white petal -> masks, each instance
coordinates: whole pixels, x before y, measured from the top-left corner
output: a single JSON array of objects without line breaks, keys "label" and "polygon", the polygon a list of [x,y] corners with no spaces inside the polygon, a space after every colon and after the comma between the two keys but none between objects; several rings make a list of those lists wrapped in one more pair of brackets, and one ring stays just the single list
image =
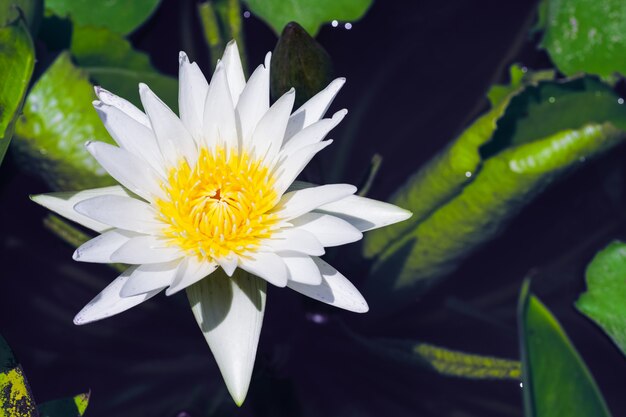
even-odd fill
[{"label": "white petal", "polygon": [[170,296],[192,285],[206,277],[217,269],[218,265],[214,262],[200,261],[195,257],[189,257],[184,259],[170,287],[166,291],[166,295]]},{"label": "white petal", "polygon": [[305,103],[297,110],[293,114],[290,118],[285,136],[285,140],[289,140],[296,133],[322,118],[338,92],[345,83],[345,78],[337,78],[330,83],[326,88],[314,96]]},{"label": "white petal", "polygon": [[29,196],[33,201],[68,219],[97,232],[102,232],[112,227],[108,225],[94,220],[75,211],[73,206],[82,201],[96,196],[107,195],[131,196],[131,194],[123,187],[118,185],[75,192],[59,192]]},{"label": "white petal", "polygon": [[295,90],[292,88],[275,102],[260,120],[256,127],[252,136],[252,146],[255,155],[268,161],[272,161],[276,156],[281,148],[287,124],[295,99]]},{"label": "white petal", "polygon": [[291,253],[282,253],[281,256],[287,266],[289,274],[289,281],[291,281],[311,285],[319,285],[322,281],[322,277],[319,269],[311,257],[306,255]]},{"label": "white petal", "polygon": [[152,130],[136,120],[118,108],[104,103],[100,101],[94,101],[94,106],[109,133],[119,146],[145,161],[157,172],[164,174],[163,165],[163,160],[156,139]]},{"label": "white petal", "polygon": [[241,94],[246,84],[246,82],[240,56],[237,44],[235,40],[231,40],[226,46],[222,59],[222,61],[226,70],[226,74],[233,104],[236,105]]},{"label": "white petal", "polygon": [[162,289],[171,285],[181,264],[181,259],[168,262],[162,263],[140,265],[136,267],[123,287],[120,292],[121,297],[130,297]]},{"label": "white petal", "polygon": [[177,166],[180,161],[181,157],[185,157],[190,165],[194,165],[197,159],[197,146],[191,135],[178,117],[155,93],[151,91],[147,85],[140,83],[139,88],[140,97],[144,108],[150,120],[160,150],[166,164],[170,167]]},{"label": "white petal", "polygon": [[309,126],[295,134],[288,142],[286,142],[280,152],[281,156],[287,156],[307,146],[321,142],[329,132],[341,122],[347,113],[345,109],[335,113],[331,119],[323,119]]},{"label": "white petal", "polygon": [[203,128],[205,145],[214,147],[216,145],[226,146],[229,149],[237,150],[238,144],[238,138],[235,112],[226,77],[226,71],[222,63],[218,63],[210,83],[205,105]]},{"label": "white petal", "polygon": [[154,236],[140,236],[131,239],[111,255],[112,262],[117,262],[131,264],[138,264],[161,263],[172,261],[184,256],[180,249],[172,246],[168,246],[165,241]]},{"label": "white petal", "polygon": [[87,142],[86,148],[105,170],[122,185],[134,193],[147,200],[150,201],[155,197],[163,197],[163,192],[160,187],[161,180],[154,170],[153,170],[143,161],[129,152],[125,150],[109,144],[101,142]]},{"label": "white petal", "polygon": [[203,128],[204,108],[209,85],[201,70],[196,63],[190,63],[186,54],[181,51],[179,55],[179,93],[178,97],[180,118],[187,129],[197,141],[203,136]]},{"label": "white petal", "polygon": [[165,225],[157,219],[157,214],[153,208],[148,204],[135,198],[122,196],[104,195],[84,200],[76,204],[74,208],[77,212],[104,224],[108,224],[112,227],[148,234],[160,233]]},{"label": "white petal", "polygon": [[110,284],[78,313],[74,319],[75,325],[80,325],[103,319],[118,314],[143,302],[156,295],[160,290],[153,291],[143,294],[131,297],[122,298],[119,293],[136,267],[131,267],[122,274]]},{"label": "white petal", "polygon": [[290,288],[302,294],[330,305],[354,312],[361,313],[367,312],[369,308],[364,298],[351,282],[334,268],[324,261],[318,258],[313,258],[323,277],[323,282],[319,285],[307,285],[291,281],[287,284]]},{"label": "white petal", "polygon": [[274,232],[270,238],[263,241],[262,246],[268,248],[272,251],[293,251],[309,255],[314,255],[319,256],[324,254],[324,248],[318,239],[312,234],[305,230],[301,230],[296,228],[290,228]]},{"label": "white petal", "polygon": [[216,360],[229,392],[237,405],[241,405],[246,397],[254,364],[264,313],[266,298],[266,285],[264,281],[238,270],[232,278],[227,277],[222,271],[218,271],[209,278],[200,281],[186,290],[195,317]]},{"label": "white petal", "polygon": [[287,284],[288,278],[287,268],[284,262],[280,256],[272,252],[255,252],[239,258],[240,267],[250,273],[264,279],[274,285],[279,287],[283,287]]},{"label": "white petal", "polygon": [[130,102],[114,94],[99,86],[94,87],[97,96],[103,103],[117,108],[138,122],[147,127],[151,128],[150,122],[147,115]]},{"label": "white petal", "polygon": [[317,208],[322,205],[344,198],[356,192],[356,187],[348,184],[329,184],[295,191],[291,191],[283,195],[280,201],[273,211],[283,220],[288,220],[299,216]]},{"label": "white petal", "polygon": [[277,177],[275,188],[278,194],[282,194],[292,183],[316,154],[332,143],[332,140],[328,140],[322,142],[306,146],[283,158],[276,167]]},{"label": "white petal", "polygon": [[111,263],[111,255],[124,244],[128,242],[130,238],[138,236],[138,234],[127,231],[114,229],[106,232],[86,242],[77,248],[72,256],[74,260],[83,262],[102,263]]},{"label": "white petal", "polygon": [[235,256],[231,254],[231,255],[220,258],[216,260],[217,262],[228,276],[232,276],[234,272],[238,265],[238,257]]},{"label": "white petal", "polygon": [[320,206],[315,210],[342,218],[358,229],[363,232],[382,227],[402,221],[406,220],[412,216],[411,212],[389,203],[354,195]]},{"label": "white petal", "polygon": [[249,79],[237,103],[236,112],[237,121],[240,129],[240,136],[245,149],[250,149],[252,135],[259,121],[269,108],[269,90],[270,86],[269,75],[269,60],[266,56],[266,61],[267,65],[260,65],[253,73]]},{"label": "white petal", "polygon": [[296,228],[300,230],[305,230],[314,235],[321,244],[325,247],[332,247],[354,242],[360,240],[363,236],[361,232],[348,222],[337,217],[331,215],[319,213],[306,213],[289,221]]}]

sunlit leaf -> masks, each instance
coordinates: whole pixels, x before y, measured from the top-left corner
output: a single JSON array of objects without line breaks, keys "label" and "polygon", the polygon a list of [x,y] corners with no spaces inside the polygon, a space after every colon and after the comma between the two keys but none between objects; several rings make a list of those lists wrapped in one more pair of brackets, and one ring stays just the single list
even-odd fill
[{"label": "sunlit leaf", "polygon": [[15,146],[25,165],[42,177],[55,189],[66,190],[91,188],[115,183],[85,149],[84,145],[87,140],[112,141],[92,106],[92,102],[95,98],[92,85],[84,72],[73,65],[67,53],[63,53],[42,76],[33,87],[27,98],[22,115],[16,123],[16,131]]},{"label": "sunlit leaf", "polygon": [[13,134],[15,120],[21,107],[34,67],[34,48],[28,31],[23,21],[19,19],[0,29],[0,164],[1,164]]},{"label": "sunlit leaf", "polygon": [[294,21],[298,23],[308,31],[312,36],[316,35],[321,25],[333,20],[344,21],[354,21],[360,19],[372,4],[372,0],[318,0],[314,1],[300,0],[244,0],[252,12],[269,24],[277,34],[281,32],[287,23]]},{"label": "sunlit leaf", "polygon": [[586,271],[587,291],[581,295],[576,304],[577,308],[601,327],[622,351],[626,355],[626,243],[616,241],[598,253],[588,266]]},{"label": "sunlit leaf", "polygon": [[539,299],[529,293],[527,281],[522,289],[518,310],[518,322],[520,334],[520,348],[522,356],[522,374],[525,417],[607,417],[611,415],[593,378],[580,356],[556,319]]},{"label": "sunlit leaf", "polygon": [[560,71],[568,75],[583,72],[599,75],[606,78],[612,78],[616,72],[626,76],[626,55],[619,52],[626,49],[626,2],[619,0],[549,0],[545,14],[545,33],[542,44]]},{"label": "sunlit leaf", "polygon": [[79,25],[88,26],[105,27],[115,32],[123,34],[128,34],[137,28],[149,18],[159,5],[160,0],[135,0],[131,1],[121,0],[93,1],[91,0],[46,0],[45,6],[56,14],[63,17],[70,16],[73,21]]},{"label": "sunlit leaf", "polygon": [[37,412],[30,388],[21,368],[14,357],[12,352],[5,339],[0,335],[0,417],[37,417]]},{"label": "sunlit leaf", "polygon": [[278,41],[273,53],[271,63],[271,91],[274,101],[290,89],[295,87],[296,95],[294,108],[297,108],[325,87],[332,79],[332,62],[330,57],[323,47],[310,36],[299,24],[291,22],[285,27]]},{"label": "sunlit leaf", "polygon": [[40,417],[79,417],[83,416],[88,405],[90,393],[83,393],[85,394],[80,394],[73,397],[60,399],[44,403],[38,406],[39,414]]}]

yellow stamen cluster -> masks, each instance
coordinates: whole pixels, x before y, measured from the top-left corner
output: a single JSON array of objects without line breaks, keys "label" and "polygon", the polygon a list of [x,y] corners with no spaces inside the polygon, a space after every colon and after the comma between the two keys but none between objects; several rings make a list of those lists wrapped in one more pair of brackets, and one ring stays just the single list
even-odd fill
[{"label": "yellow stamen cluster", "polygon": [[235,254],[239,255],[258,246],[261,240],[269,237],[277,224],[277,216],[268,212],[277,204],[278,196],[274,189],[274,179],[269,169],[259,160],[251,159],[247,153],[237,154],[221,148],[209,150],[204,148],[200,150],[197,163],[192,168],[185,160],[169,171],[167,181],[163,186],[168,198],[156,201],[156,206],[163,221],[169,225],[164,233],[171,243],[191,254],[209,260]]}]

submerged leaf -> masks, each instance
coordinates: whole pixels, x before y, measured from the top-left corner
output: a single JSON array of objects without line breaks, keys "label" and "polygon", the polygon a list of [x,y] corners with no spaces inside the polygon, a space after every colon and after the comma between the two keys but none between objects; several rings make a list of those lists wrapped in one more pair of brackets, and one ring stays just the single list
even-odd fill
[{"label": "submerged leaf", "polygon": [[520,348],[522,356],[522,374],[525,417],[610,417],[611,415],[599,390],[592,376],[578,353],[556,319],[539,299],[529,293],[527,281],[522,289],[518,310],[518,321],[520,336]]},{"label": "submerged leaf", "polygon": [[312,37],[316,35],[321,25],[333,20],[344,21],[354,21],[360,19],[372,4],[372,0],[318,0],[314,1],[302,0],[244,0],[252,11],[271,26],[276,33],[280,33],[287,23],[294,21],[298,23],[308,31]]},{"label": "submerged leaf", "polygon": [[67,53],[62,53],[31,89],[25,104],[23,114],[17,121],[15,146],[18,154],[29,168],[46,180],[52,188],[62,190],[93,188],[116,183],[87,151],[84,145],[87,140],[112,141],[93,108],[91,102],[95,97],[92,84],[88,80],[85,73],[73,65]]},{"label": "submerged leaf", "polygon": [[22,19],[19,19],[0,29],[0,164],[1,164],[12,137],[16,118],[22,105],[33,70],[35,61],[33,44],[27,28]]},{"label": "submerged leaf", "polygon": [[626,356],[626,243],[616,241],[598,253],[588,266],[586,271],[587,291],[581,295],[576,304],[577,308],[601,327]]}]

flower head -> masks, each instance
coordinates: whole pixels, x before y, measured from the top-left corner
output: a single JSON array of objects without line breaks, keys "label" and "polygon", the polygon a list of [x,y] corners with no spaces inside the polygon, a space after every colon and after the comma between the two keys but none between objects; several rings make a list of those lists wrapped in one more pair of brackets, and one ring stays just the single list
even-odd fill
[{"label": "flower head", "polygon": [[222,372],[229,391],[239,405],[244,400],[250,380],[265,306],[265,282],[290,289],[329,304],[355,312],[367,312],[367,304],[359,292],[341,273],[319,258],[327,247],[351,243],[362,238],[362,232],[409,218],[410,213],[393,205],[353,195],[357,188],[348,184],[315,185],[294,181],[311,159],[333,141],[323,139],[346,115],[346,110],[337,111],[331,118],[322,118],[345,80],[337,79],[292,114],[295,92],[291,90],[269,106],[269,54],[246,83],[236,44],[231,41],[208,84],[198,66],[180,53],[179,117],[145,85],[138,87],[145,113],[127,101],[99,87],[94,106],[118,147],[100,142],[87,142],[87,149],[120,185],[71,193],[54,193],[32,197],[36,202],[101,234],[78,248],[73,255],[76,261],[103,263],[123,263],[132,265],[80,311],[73,322],[81,325],[117,314],[165,291],[168,296],[186,288],[193,311]]}]

